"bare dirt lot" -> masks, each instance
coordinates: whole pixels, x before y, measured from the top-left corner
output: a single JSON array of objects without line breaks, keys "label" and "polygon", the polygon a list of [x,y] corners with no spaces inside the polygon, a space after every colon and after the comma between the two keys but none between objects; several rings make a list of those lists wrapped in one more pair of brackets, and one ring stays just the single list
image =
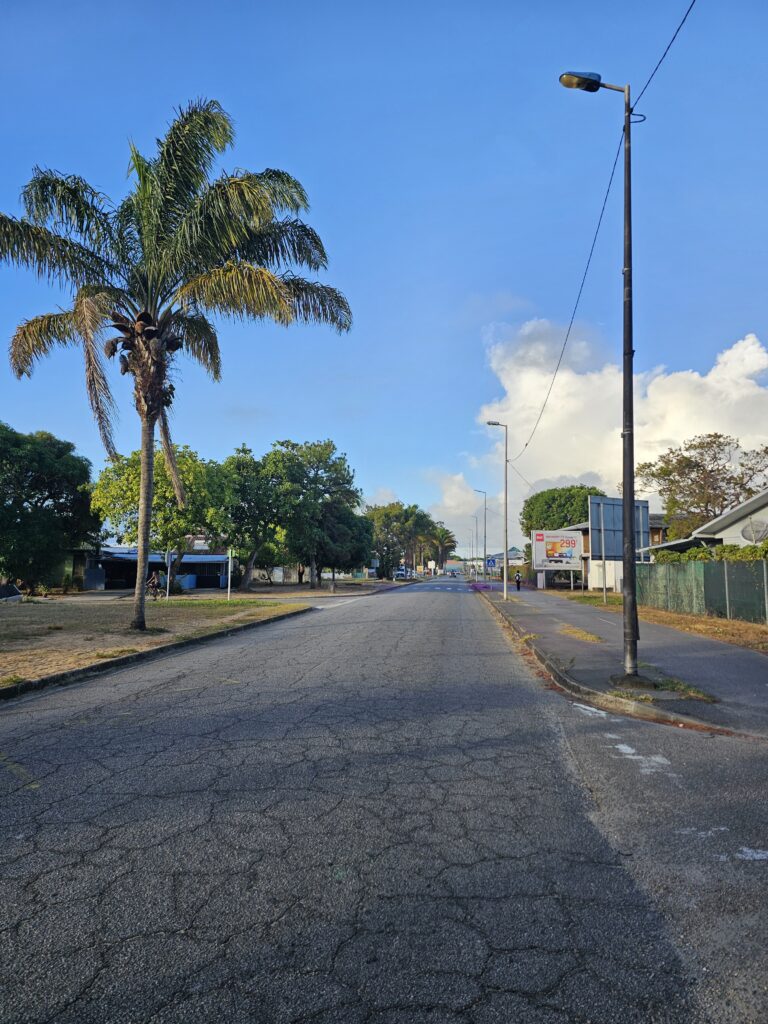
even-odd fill
[{"label": "bare dirt lot", "polygon": [[306,603],[266,601],[249,596],[231,600],[181,597],[147,602],[147,629],[144,633],[128,629],[132,613],[132,600],[67,598],[34,599],[11,605],[0,605],[0,686],[38,678],[54,673],[84,667],[128,654],[161,646],[182,639],[200,636],[234,625],[265,620],[307,607]]}]

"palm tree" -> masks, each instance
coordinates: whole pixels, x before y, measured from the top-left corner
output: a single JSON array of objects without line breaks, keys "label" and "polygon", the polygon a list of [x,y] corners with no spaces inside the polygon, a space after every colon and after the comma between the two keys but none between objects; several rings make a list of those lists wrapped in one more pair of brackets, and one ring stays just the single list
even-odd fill
[{"label": "palm tree", "polygon": [[281,170],[237,171],[210,178],[216,158],[234,143],[232,120],[215,101],[199,100],[178,111],[152,159],[130,146],[131,192],[116,206],[81,178],[37,168],[22,194],[25,218],[0,215],[0,259],[72,288],[72,309],[41,315],[19,325],[11,341],[10,360],[16,376],[30,375],[34,362],[57,345],[81,345],[84,351],[87,395],[108,455],[115,455],[111,424],[114,406],[97,343],[109,325],[116,335],[104,343],[107,358],[119,357],[120,371],[133,377],[135,405],[141,421],[141,478],[137,575],[132,628],[145,629],[144,586],[147,571],[156,427],[172,474],[178,502],[185,501],[169,435],[168,412],[174,397],[171,367],[180,350],[201,364],[215,381],[220,378],[221,363],[217,332],[209,317],[213,314],[244,320],[269,318],[284,325],[297,321],[326,323],[343,332],[351,326],[351,312],[345,297],[332,287],[295,275],[293,265],[316,271],[326,266],[326,254],[319,236],[297,216],[309,207],[301,183]]},{"label": "palm tree", "polygon": [[432,533],[431,538],[436,548],[437,558],[439,568],[443,568],[445,561],[455,549],[457,545],[457,541],[452,531],[444,526],[442,523],[438,523]]}]

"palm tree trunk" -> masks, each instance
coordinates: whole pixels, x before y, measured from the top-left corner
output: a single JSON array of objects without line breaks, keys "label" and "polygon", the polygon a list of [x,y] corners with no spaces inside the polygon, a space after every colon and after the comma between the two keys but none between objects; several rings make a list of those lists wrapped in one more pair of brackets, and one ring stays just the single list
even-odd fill
[{"label": "palm tree trunk", "polygon": [[151,519],[153,487],[154,453],[154,432],[156,417],[142,416],[140,478],[140,492],[138,530],[138,545],[136,583],[134,598],[134,613],[130,628],[142,631],[146,629],[145,612],[145,591],[149,554],[149,538]]}]

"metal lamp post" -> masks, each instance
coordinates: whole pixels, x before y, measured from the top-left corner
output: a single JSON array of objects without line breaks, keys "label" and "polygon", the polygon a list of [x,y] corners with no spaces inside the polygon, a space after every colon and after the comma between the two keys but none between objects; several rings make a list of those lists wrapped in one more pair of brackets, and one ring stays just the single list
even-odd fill
[{"label": "metal lamp post", "polygon": [[638,629],[636,587],[635,499],[634,462],[633,368],[632,226],[631,221],[631,120],[630,85],[620,86],[602,82],[601,76],[595,73],[565,72],[559,79],[563,86],[589,92],[596,92],[602,88],[623,93],[625,102],[624,127],[624,212],[623,311],[623,479],[622,489],[623,509],[623,598],[624,672],[626,676],[636,676]]},{"label": "metal lamp post", "polygon": [[505,432],[504,477],[504,542],[503,565],[503,600],[508,601],[508,467],[509,463],[508,454],[508,425],[504,424],[499,421],[487,421],[487,425],[494,426],[503,427]]},{"label": "metal lamp post", "polygon": [[476,563],[478,548],[478,516],[471,514],[470,518],[474,519],[475,523],[474,546],[474,556],[472,562],[472,566],[474,570],[475,581],[477,578],[477,570]]},{"label": "metal lamp post", "polygon": [[475,492],[483,494],[484,498],[484,545],[483,550],[484,554],[483,561],[483,581],[487,582],[487,492],[480,489],[474,488]]}]

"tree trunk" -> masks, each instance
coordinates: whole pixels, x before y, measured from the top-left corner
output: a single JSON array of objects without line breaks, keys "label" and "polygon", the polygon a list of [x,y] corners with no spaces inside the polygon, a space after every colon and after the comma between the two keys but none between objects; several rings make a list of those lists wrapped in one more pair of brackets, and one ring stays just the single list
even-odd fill
[{"label": "tree trunk", "polygon": [[255,549],[249,556],[247,561],[245,570],[239,588],[240,591],[247,591],[252,581],[254,565],[257,552]]},{"label": "tree trunk", "polygon": [[336,586],[335,581],[335,567],[332,566],[331,569],[332,573],[331,592],[335,593]]},{"label": "tree trunk", "polygon": [[141,442],[140,487],[136,584],[134,598],[134,613],[130,628],[142,631],[146,629],[145,612],[145,592],[149,554],[149,541],[152,507],[154,459],[154,438],[155,418],[143,416],[142,421]]},{"label": "tree trunk", "polygon": [[315,554],[313,552],[310,557],[310,589],[313,590],[317,588],[317,571]]},{"label": "tree trunk", "polygon": [[179,573],[184,556],[186,552],[183,550],[179,550],[172,560],[170,570],[170,582],[173,583]]}]

